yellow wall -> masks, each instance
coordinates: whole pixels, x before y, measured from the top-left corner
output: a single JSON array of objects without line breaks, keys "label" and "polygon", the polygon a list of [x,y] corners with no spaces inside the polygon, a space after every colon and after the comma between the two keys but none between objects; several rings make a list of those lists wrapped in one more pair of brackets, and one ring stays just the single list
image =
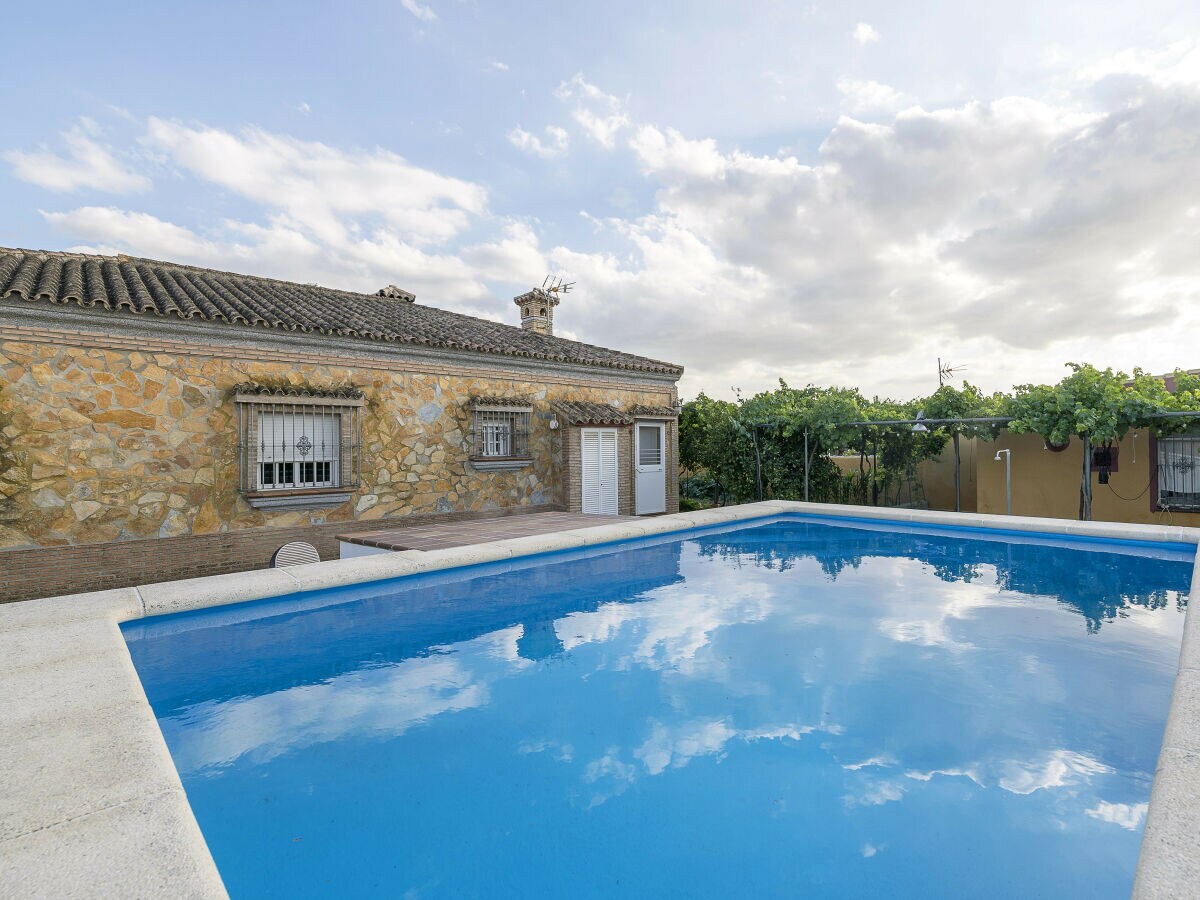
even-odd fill
[{"label": "yellow wall", "polygon": [[[954,454],[954,447],[951,439],[938,457],[921,463],[917,470],[930,510],[955,511]],[[977,484],[976,480],[977,462],[977,441],[961,438],[960,443],[960,454],[961,512],[976,512]]]},{"label": "yellow wall", "polygon": [[[1032,434],[1016,435],[1005,432],[994,442],[978,442],[976,462],[977,512],[1002,514],[1006,512],[1005,464],[994,460],[996,450],[1006,448],[1012,449],[1012,477],[1013,515],[1074,519],[1078,517],[1082,461],[1082,441],[1074,438],[1067,449],[1057,453],[1045,449],[1042,437]],[[1120,446],[1118,471],[1110,475],[1110,485],[1101,485],[1095,472],[1092,477],[1094,520],[1103,521],[1200,526],[1200,514],[1154,511],[1151,504],[1149,435],[1145,430],[1128,434]]]}]

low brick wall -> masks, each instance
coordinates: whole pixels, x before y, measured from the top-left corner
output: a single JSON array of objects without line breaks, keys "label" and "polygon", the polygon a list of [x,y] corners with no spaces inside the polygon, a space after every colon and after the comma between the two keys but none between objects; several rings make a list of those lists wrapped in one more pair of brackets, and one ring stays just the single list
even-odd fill
[{"label": "low brick wall", "polygon": [[357,532],[554,511],[563,511],[560,505],[514,507],[483,512],[461,512],[364,521],[342,522],[286,527],[265,527],[211,534],[0,551],[0,603],[173,580],[267,568],[274,551],[288,541],[301,540],[314,544],[323,560],[338,559],[337,535],[349,531]]}]

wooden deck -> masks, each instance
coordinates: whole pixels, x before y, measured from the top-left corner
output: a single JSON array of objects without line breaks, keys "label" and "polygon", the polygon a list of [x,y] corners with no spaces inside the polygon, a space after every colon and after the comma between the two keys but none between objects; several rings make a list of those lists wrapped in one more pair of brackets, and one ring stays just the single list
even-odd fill
[{"label": "wooden deck", "polygon": [[389,550],[436,550],[608,524],[637,518],[629,516],[605,516],[550,511],[541,513],[472,520],[464,520],[435,525],[419,526],[367,532],[351,532],[338,535],[338,540],[365,546]]}]

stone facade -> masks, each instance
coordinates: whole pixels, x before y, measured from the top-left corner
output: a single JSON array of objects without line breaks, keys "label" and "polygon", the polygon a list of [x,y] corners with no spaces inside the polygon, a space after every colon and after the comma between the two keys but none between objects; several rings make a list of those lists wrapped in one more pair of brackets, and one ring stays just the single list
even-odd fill
[{"label": "stone facade", "polygon": [[[424,372],[409,365],[297,361],[260,352],[251,360],[235,348],[194,346],[155,349],[153,341],[79,335],[69,345],[26,334],[0,342],[0,548],[46,547],[229,532],[245,529],[481,511],[528,506],[569,507],[561,444],[564,432],[549,429],[550,403],[564,399],[592,400],[627,408],[635,404],[671,404],[674,385],[638,384],[567,372],[542,380],[492,364],[470,369],[430,366]],[[234,386],[247,383],[324,389],[352,385],[364,391],[367,403],[362,416],[362,482],[347,502],[330,509],[261,510],[250,507],[240,491]],[[533,398],[529,466],[511,471],[477,471],[469,464],[472,396],[524,395]]]}]

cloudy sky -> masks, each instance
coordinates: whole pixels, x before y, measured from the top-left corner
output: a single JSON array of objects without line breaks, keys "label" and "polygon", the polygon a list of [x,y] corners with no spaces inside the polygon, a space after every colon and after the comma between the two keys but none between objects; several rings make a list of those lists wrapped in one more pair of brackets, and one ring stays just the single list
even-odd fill
[{"label": "cloudy sky", "polygon": [[126,253],[368,291],[392,282],[416,293],[420,302],[516,323],[511,297],[554,273],[577,283],[559,310],[558,334],[685,364],[684,396],[758,390],[776,382],[858,384],[865,392],[907,397],[935,388],[937,356],[969,367],[964,375],[989,390],[1060,377],[1066,359],[1162,371],[1200,363],[1200,4],[1157,0],[1110,5],[1060,2],[942,3],[500,3],[436,0],[207,3],[42,3],[5,17],[6,46],[27,50],[0,86],[8,121],[0,140],[0,245]]}]

